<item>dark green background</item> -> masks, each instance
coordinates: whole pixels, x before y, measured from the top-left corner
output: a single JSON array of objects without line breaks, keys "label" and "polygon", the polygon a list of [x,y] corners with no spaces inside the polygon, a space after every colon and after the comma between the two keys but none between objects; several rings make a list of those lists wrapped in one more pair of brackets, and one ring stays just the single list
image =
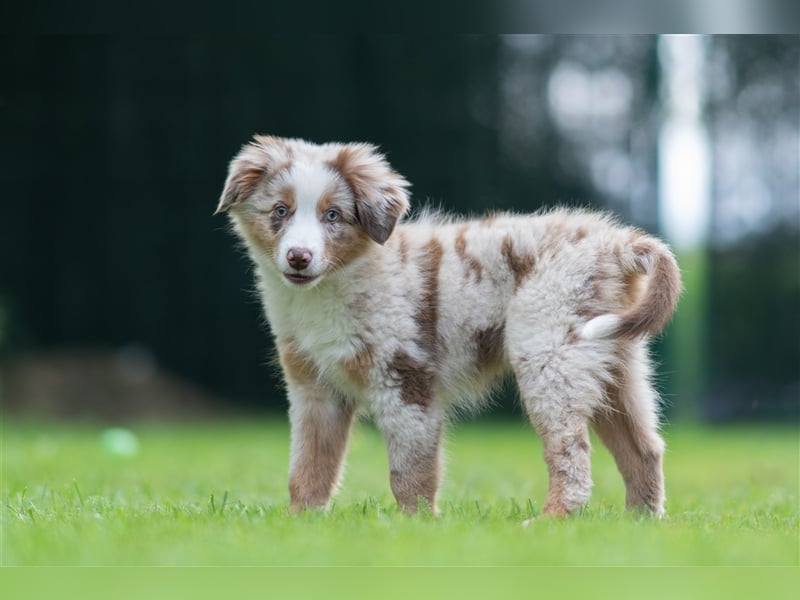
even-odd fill
[{"label": "dark green background", "polygon": [[[506,208],[525,212],[546,205],[610,206],[625,219],[657,232],[655,198],[635,215],[612,205],[574,158],[575,139],[566,139],[547,110],[547,76],[566,55],[590,71],[613,63],[635,83],[630,129],[649,132],[649,144],[630,150],[645,153],[650,182],[657,181],[655,134],[659,119],[660,70],[656,37],[613,38],[611,51],[593,53],[594,45],[608,50],[609,40],[597,36],[547,37],[524,59],[534,83],[527,101],[542,107],[522,161],[503,144],[507,48],[497,36],[398,37],[394,36],[245,36],[148,37],[58,36],[0,38],[0,312],[3,324],[0,346],[6,364],[41,351],[138,345],[150,351],[161,368],[195,382],[232,405],[263,409],[284,406],[276,371],[266,364],[272,350],[245,259],[228,232],[226,219],[212,216],[230,158],[254,132],[326,141],[367,141],[381,145],[396,168],[412,182],[416,206],[428,202],[460,213]],[[707,342],[707,368],[696,397],[710,418],[758,418],[796,415],[800,362],[798,223],[789,221],[780,228],[757,232],[735,244],[709,248],[708,306],[699,336]],[[797,111],[797,38],[711,38],[713,51],[726,53],[733,83],[727,97],[713,94],[705,111],[712,126],[717,111],[735,109],[753,79],[773,72],[783,111]],[[670,398],[670,381],[681,352],[673,349],[660,384]],[[741,116],[761,125],[781,115],[742,109]]]}]

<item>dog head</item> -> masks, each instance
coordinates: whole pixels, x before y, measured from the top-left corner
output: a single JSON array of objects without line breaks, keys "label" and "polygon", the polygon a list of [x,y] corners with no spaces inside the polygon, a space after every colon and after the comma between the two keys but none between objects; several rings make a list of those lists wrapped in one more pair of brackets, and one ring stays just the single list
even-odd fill
[{"label": "dog head", "polygon": [[394,171],[374,146],[366,144],[312,144],[301,140],[257,136],[232,160],[216,213],[229,211],[236,228],[257,262],[269,264],[280,272],[284,281],[291,286],[314,286],[329,272],[346,266],[365,253],[371,244],[382,244],[389,238],[397,222],[408,210],[408,182]]}]

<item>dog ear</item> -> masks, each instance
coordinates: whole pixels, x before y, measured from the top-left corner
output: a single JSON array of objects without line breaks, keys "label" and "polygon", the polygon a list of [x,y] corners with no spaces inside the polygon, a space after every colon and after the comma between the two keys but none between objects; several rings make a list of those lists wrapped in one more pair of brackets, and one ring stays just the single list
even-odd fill
[{"label": "dog ear", "polygon": [[349,144],[342,147],[334,159],[328,163],[344,180],[354,193],[358,220],[365,231],[376,243],[383,244],[389,238],[397,222],[408,211],[409,203],[407,188],[411,185],[400,175],[394,171],[376,147],[368,144]]},{"label": "dog ear", "polygon": [[224,188],[214,215],[224,212],[245,200],[252,195],[261,181],[273,174],[290,160],[289,149],[281,138],[256,135],[252,141],[244,145],[240,151],[230,163]]}]

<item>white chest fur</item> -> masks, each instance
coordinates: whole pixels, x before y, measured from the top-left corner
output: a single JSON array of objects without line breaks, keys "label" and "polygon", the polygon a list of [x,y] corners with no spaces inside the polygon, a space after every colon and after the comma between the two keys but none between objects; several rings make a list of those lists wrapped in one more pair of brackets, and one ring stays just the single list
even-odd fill
[{"label": "white chest fur", "polygon": [[335,282],[326,280],[313,289],[291,289],[279,279],[278,275],[262,271],[261,288],[265,312],[273,333],[278,340],[292,340],[299,350],[311,357],[321,370],[325,371],[352,355],[358,342],[358,323],[347,304],[344,290],[333,289]]}]

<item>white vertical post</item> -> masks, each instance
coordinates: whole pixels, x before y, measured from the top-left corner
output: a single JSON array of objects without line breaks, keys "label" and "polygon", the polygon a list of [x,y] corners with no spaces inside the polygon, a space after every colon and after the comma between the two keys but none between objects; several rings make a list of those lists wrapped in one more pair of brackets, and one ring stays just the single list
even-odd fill
[{"label": "white vertical post", "polygon": [[706,245],[711,219],[711,161],[708,135],[703,119],[703,109],[705,94],[703,66],[705,62],[705,40],[702,36],[686,35],[667,35],[659,39],[659,53],[664,79],[662,94],[664,113],[659,139],[659,219],[663,233],[678,251],[690,251]]},{"label": "white vertical post", "polygon": [[681,300],[675,320],[666,339],[666,369],[670,376],[670,391],[675,395],[671,402],[677,415],[695,415],[705,390],[707,361],[706,317],[707,313],[708,262],[707,249],[712,214],[711,161],[710,141],[703,114],[705,99],[705,60],[707,39],[702,36],[660,36],[658,49],[663,78],[662,97],[663,115],[658,144],[659,223],[661,231],[676,251],[682,270],[685,292]]}]

